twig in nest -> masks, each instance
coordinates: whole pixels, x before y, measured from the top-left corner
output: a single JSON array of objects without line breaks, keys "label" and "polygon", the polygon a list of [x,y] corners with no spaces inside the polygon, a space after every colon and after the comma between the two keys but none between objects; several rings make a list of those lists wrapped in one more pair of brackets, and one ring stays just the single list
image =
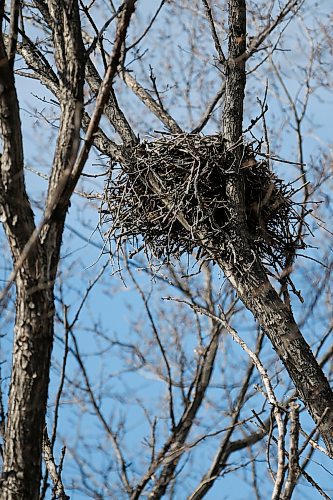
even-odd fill
[{"label": "twig in nest", "polygon": [[[235,172],[235,158],[233,150],[227,148],[222,135],[204,136],[197,134],[164,134],[161,138],[138,145],[129,152],[122,166],[113,165],[105,190],[105,200],[101,209],[102,221],[109,226],[108,234],[114,236],[119,243],[130,240],[137,249],[143,246],[145,251],[166,259],[192,253],[195,248],[203,258],[207,252],[207,240],[223,256],[227,257],[227,253],[230,248],[230,201],[226,193],[226,186],[229,176]],[[243,162],[238,174],[243,177],[247,232],[246,236],[254,252],[268,265],[284,268],[285,257],[292,247],[305,248],[303,241],[296,240],[296,223],[299,217],[291,200],[292,189],[273,174],[265,160],[257,161],[253,145],[245,145]]]}]

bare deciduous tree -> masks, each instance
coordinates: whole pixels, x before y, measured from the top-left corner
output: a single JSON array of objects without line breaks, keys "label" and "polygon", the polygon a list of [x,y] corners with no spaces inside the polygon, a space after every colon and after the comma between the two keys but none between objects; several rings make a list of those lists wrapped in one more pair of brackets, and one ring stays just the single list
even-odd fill
[{"label": "bare deciduous tree", "polygon": [[[15,282],[15,321],[9,397],[5,412],[1,399],[0,417],[4,427],[3,471],[1,493],[3,499],[47,498],[50,477],[55,498],[68,498],[64,448],[58,466],[54,457],[61,401],[65,394],[77,401],[77,411],[90,412],[100,431],[112,446],[115,466],[89,460],[91,445],[85,446],[86,435],[78,432],[80,444],[66,443],[83,481],[73,487],[94,498],[117,497],[158,499],[168,492],[170,497],[203,498],[221,476],[251,467],[250,483],[257,498],[261,497],[255,456],[264,454],[262,442],[267,439],[266,463],[273,481],[272,498],[290,499],[298,483],[305,479],[321,496],[330,497],[307,470],[314,452],[333,458],[333,393],[324,370],[333,355],[331,347],[319,358],[331,335],[331,319],[327,314],[311,349],[301,332],[314,322],[313,310],[322,311],[333,262],[330,255],[306,301],[296,285],[297,255],[306,250],[312,222],[307,222],[313,195],[327,189],[332,167],[332,150],[323,148],[320,160],[305,165],[305,132],[312,95],[321,97],[329,85],[331,61],[326,63],[333,36],[323,21],[306,20],[307,0],[261,3],[248,0],[178,2],[161,1],[155,9],[136,0],[106,6],[75,0],[13,0],[1,3],[0,76],[1,167],[0,188],[1,218],[12,257],[12,268],[1,295],[3,311],[10,302],[11,285]],[[117,359],[122,368],[106,377],[110,381],[97,391],[77,334],[82,311],[93,298],[95,287],[111,286],[105,278],[106,264],[88,286],[73,315],[63,290],[67,288],[59,265],[66,218],[75,192],[100,203],[101,230],[106,232],[102,255],[108,244],[125,282],[131,283],[143,306],[127,337],[108,332],[94,319],[83,327],[93,335],[97,351]],[[49,93],[38,98],[57,115],[52,124],[45,110],[38,116],[57,128],[52,164],[46,176],[48,184],[41,212],[33,210],[33,198],[27,190],[18,80],[33,79]],[[152,372],[166,390],[153,409],[147,400],[128,389],[125,405],[135,404],[145,416],[151,436],[146,435],[142,461],[132,453],[129,461],[126,418],[115,423],[107,414],[105,402],[115,390],[108,383],[124,384],[126,373]],[[108,164],[104,194],[83,193],[77,187],[94,152],[99,151]],[[46,428],[51,356],[55,337],[63,349],[51,435]],[[280,121],[295,132],[296,155],[284,161],[283,128],[272,130],[269,115],[270,101]],[[308,53],[299,57],[297,79],[283,63],[286,51],[296,52],[308,39]],[[271,169],[278,161],[296,170],[283,181]],[[204,464],[198,470],[198,454],[206,442],[214,443]],[[163,308],[154,304],[147,286],[166,294]],[[178,482],[193,459],[188,489]],[[240,334],[233,326],[251,324],[252,339]],[[303,422],[299,413],[302,404],[313,420],[314,428]],[[281,364],[274,371],[267,336]],[[102,447],[95,455],[107,459],[111,450]],[[140,281],[134,268],[144,269],[146,278]],[[241,374],[237,373],[239,359],[247,360]],[[246,95],[247,79],[255,91]],[[227,353],[239,346],[245,354]],[[227,280],[221,284],[217,266]],[[261,86],[264,72],[270,81]],[[69,358],[78,371],[69,370]],[[192,263],[199,270],[191,276]],[[297,307],[298,322],[291,307]],[[241,464],[232,465],[231,456]],[[205,406],[211,409],[204,417]]]}]

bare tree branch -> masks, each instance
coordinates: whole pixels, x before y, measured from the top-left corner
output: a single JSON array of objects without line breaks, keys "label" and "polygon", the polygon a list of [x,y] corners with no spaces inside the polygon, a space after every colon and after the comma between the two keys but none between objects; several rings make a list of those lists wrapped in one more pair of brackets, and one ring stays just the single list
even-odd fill
[{"label": "bare tree branch", "polygon": [[53,453],[53,449],[47,433],[47,430],[45,429],[43,444],[43,453],[45,462],[50,476],[52,480],[54,485],[53,489],[56,497],[62,500],[69,500],[70,497],[66,494],[61,478],[54,459]]},{"label": "bare tree branch", "polygon": [[205,9],[206,15],[210,25],[212,36],[214,42],[215,48],[217,52],[219,57],[220,63],[224,65],[226,63],[226,59],[221,46],[220,40],[219,40],[214,21],[211,7],[208,0],[202,0]]}]

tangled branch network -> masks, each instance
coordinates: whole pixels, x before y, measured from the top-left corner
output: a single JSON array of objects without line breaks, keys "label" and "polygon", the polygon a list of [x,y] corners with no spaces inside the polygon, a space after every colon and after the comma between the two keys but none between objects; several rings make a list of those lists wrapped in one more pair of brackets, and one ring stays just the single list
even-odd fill
[{"label": "tangled branch network", "polygon": [[201,257],[207,253],[207,242],[223,257],[223,249],[227,247],[231,221],[230,213],[231,202],[227,193],[228,178],[237,171],[243,182],[247,239],[258,256],[268,265],[284,267],[286,256],[295,245],[304,249],[304,242],[299,240],[296,229],[299,217],[292,200],[293,190],[271,172],[266,160],[258,160],[254,144],[244,145],[241,166],[237,168],[234,148],[228,148],[221,135],[203,136],[196,134],[181,134],[175,135],[163,134],[160,138],[140,144],[126,153],[126,161],[121,165],[112,163],[106,185],[102,209],[102,223],[107,225],[108,236],[114,236],[119,245],[130,242],[134,246],[160,258],[179,257],[184,254],[196,252]]}]

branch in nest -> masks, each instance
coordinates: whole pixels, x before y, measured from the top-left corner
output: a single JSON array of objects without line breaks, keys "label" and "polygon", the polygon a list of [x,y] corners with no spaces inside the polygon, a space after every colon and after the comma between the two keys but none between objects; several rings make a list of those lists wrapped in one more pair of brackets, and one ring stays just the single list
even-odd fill
[{"label": "branch in nest", "polygon": [[[198,248],[201,255],[207,254],[206,242],[210,241],[219,254],[227,258],[230,247],[230,204],[226,192],[227,177],[234,172],[235,155],[227,146],[221,135],[205,136],[184,133],[165,135],[151,142],[145,142],[133,148],[127,156],[121,168],[112,168],[105,190],[105,202],[102,208],[104,222],[110,226],[109,234],[113,234],[119,242],[130,239],[139,247],[143,246],[156,256],[168,259],[172,256],[178,258],[185,253],[191,253]],[[267,264],[284,268],[285,258],[295,239],[295,224],[290,223],[297,217],[290,195],[290,186],[286,185],[271,172],[266,161],[258,161],[252,145],[244,145],[243,163],[238,175],[243,176],[245,191],[244,195],[247,224],[247,237],[253,250]]]}]

